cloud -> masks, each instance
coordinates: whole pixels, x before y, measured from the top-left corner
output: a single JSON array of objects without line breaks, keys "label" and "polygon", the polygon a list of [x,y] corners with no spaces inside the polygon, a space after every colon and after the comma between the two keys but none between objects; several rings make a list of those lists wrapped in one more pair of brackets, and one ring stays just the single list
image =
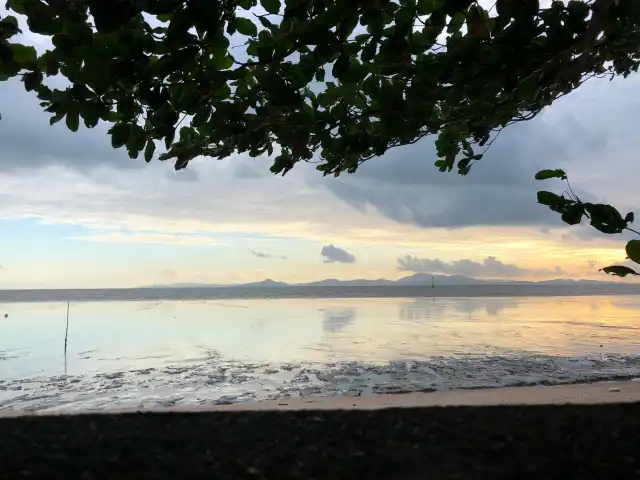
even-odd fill
[{"label": "cloud", "polygon": [[173,168],[165,170],[165,174],[166,178],[174,181],[189,182],[195,182],[199,180],[197,172],[193,169],[185,169],[177,171]]},{"label": "cloud", "polygon": [[64,165],[83,171],[106,165],[119,169],[142,169],[146,164],[140,157],[137,161],[130,159],[124,148],[116,150],[112,148],[107,124],[101,123],[92,129],[87,129],[82,123],[78,131],[74,133],[67,129],[63,121],[51,126],[49,122],[49,115],[43,111],[34,92],[26,92],[18,79],[11,79],[2,83],[0,90],[0,103],[3,117],[0,123],[0,143],[3,149],[3,154],[0,159],[0,172],[30,169],[51,165]]},{"label": "cloud", "polygon": [[[0,89],[2,155],[0,159],[0,220],[28,219],[50,224],[58,223],[79,225],[96,231],[94,241],[107,230],[135,230],[144,235],[207,233],[214,237],[220,232],[313,240],[322,245],[341,242],[347,249],[351,243],[444,244],[451,238],[445,228],[480,227],[468,233],[495,237],[540,236],[540,229],[565,226],[554,212],[536,204],[535,193],[539,188],[562,191],[562,182],[534,182],[533,175],[538,168],[564,167],[570,175],[575,192],[583,198],[597,198],[615,203],[624,212],[631,210],[616,202],[640,206],[640,191],[636,190],[635,153],[640,146],[634,129],[640,114],[640,102],[631,101],[640,90],[639,76],[622,81],[589,82],[532,121],[509,127],[467,177],[438,172],[433,165],[435,158],[432,137],[414,145],[390,150],[383,158],[375,158],[365,163],[355,175],[321,178],[313,165],[301,164],[283,178],[269,174],[270,159],[235,155],[222,161],[196,159],[187,170],[175,172],[170,162],[130,160],[123,149],[113,150],[104,125],[71,133],[62,122],[51,127],[35,96],[14,79],[4,83]],[[577,244],[595,234],[604,244],[604,237],[590,227],[571,229]],[[457,244],[473,242],[457,238]]]},{"label": "cloud", "polygon": [[255,166],[249,165],[245,163],[239,163],[235,166],[234,177],[241,179],[256,179],[263,178],[270,173],[265,170],[258,170]]},{"label": "cloud", "polygon": [[425,273],[439,273],[453,275],[459,275],[473,277],[488,277],[492,278],[505,277],[549,276],[556,275],[563,275],[567,273],[559,267],[553,269],[537,269],[523,268],[513,264],[504,263],[491,256],[484,259],[481,263],[468,259],[464,259],[448,262],[438,259],[419,258],[408,255],[397,259],[398,270]]},{"label": "cloud", "polygon": [[355,263],[356,259],[354,255],[341,248],[337,247],[333,245],[322,246],[321,255],[324,259],[324,263]]},{"label": "cloud", "polygon": [[216,245],[220,243],[217,239],[209,237],[192,235],[157,233],[114,232],[107,232],[105,233],[98,233],[69,237],[70,240],[95,242],[110,243],[127,243],[160,244]]},{"label": "cloud", "polygon": [[286,260],[287,258],[286,256],[276,255],[269,254],[257,251],[251,250],[252,255],[259,258],[266,259],[275,259]]},{"label": "cloud", "polygon": [[[555,165],[570,155],[562,141],[563,137],[577,137],[586,135],[578,126],[565,125],[566,133],[560,132],[551,125],[540,122],[512,126],[496,141],[486,158],[476,164],[468,175],[463,177],[454,172],[440,173],[433,165],[437,157],[432,142],[424,142],[390,151],[384,160],[376,159],[364,164],[356,175],[328,184],[331,191],[350,205],[361,210],[371,206],[383,215],[400,223],[411,224],[426,228],[454,228],[474,226],[556,226],[560,224],[559,216],[537,203],[536,192],[543,184],[534,180],[535,172],[547,166]],[[545,187],[562,191],[564,184],[549,182]],[[604,139],[602,143],[594,142],[589,148],[597,152],[605,146]],[[588,195],[579,188],[577,194],[584,198]],[[532,142],[533,137],[539,139],[539,143]]]},{"label": "cloud", "polygon": [[[575,192],[582,200],[612,202],[625,212],[633,209],[626,206],[640,203],[640,196],[632,186],[638,176],[630,175],[634,180],[623,178],[626,188],[618,188],[619,169],[632,172],[633,160],[625,156],[639,146],[626,122],[640,117],[640,103],[628,101],[629,95],[636,95],[640,90],[640,77],[636,76],[628,80],[609,82],[590,81],[578,91],[562,99],[531,121],[517,124],[505,129],[483,159],[476,163],[468,175],[463,177],[454,172],[440,173],[434,166],[436,155],[433,143],[427,140],[411,145],[390,150],[383,158],[375,158],[363,164],[355,175],[345,175],[327,185],[332,192],[351,206],[362,211],[372,209],[399,223],[415,225],[424,228],[454,228],[480,226],[514,226],[559,227],[563,225],[558,215],[536,203],[536,190],[545,189],[561,192],[567,187],[562,181],[534,181],[535,172],[544,168],[563,167],[568,171]],[[609,179],[603,182],[603,169]],[[619,129],[625,130],[627,138],[620,134]],[[610,162],[618,166],[611,169]],[[606,158],[607,168],[602,167]],[[624,111],[622,104],[630,110]]]}]

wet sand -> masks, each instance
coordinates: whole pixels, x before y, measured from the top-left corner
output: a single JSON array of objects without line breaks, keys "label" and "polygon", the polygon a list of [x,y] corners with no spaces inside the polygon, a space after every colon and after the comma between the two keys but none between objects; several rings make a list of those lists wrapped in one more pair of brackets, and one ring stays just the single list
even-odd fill
[{"label": "wet sand", "polygon": [[215,406],[208,409],[214,411],[290,410],[329,409],[376,409],[401,407],[406,408],[431,407],[481,406],[520,405],[603,404],[640,402],[640,379],[630,381],[610,382],[600,382],[592,384],[580,384],[566,385],[447,391],[423,393],[414,393],[352,397],[311,397],[282,400],[276,400]]},{"label": "wet sand", "polygon": [[420,393],[422,392],[359,396],[312,396],[206,406],[179,406],[140,409],[124,408],[116,410],[96,410],[84,412],[46,411],[23,412],[19,411],[0,411],[0,417],[18,417],[28,415],[46,416],[51,415],[104,414],[159,413],[180,412],[184,413],[213,412],[285,411],[300,410],[375,410],[393,408],[466,407],[560,405],[582,405],[640,403],[640,378],[632,380],[548,386],[466,389]]},{"label": "wet sand", "polygon": [[[531,398],[535,404],[564,390],[551,385],[567,385],[572,393],[585,387],[570,387],[576,383],[591,384],[640,378],[640,356],[624,356],[608,354],[588,357],[559,357],[539,355],[528,357],[435,358],[425,361],[395,361],[380,365],[354,362],[343,362],[332,364],[290,363],[284,364],[250,363],[214,357],[202,363],[157,369],[149,368],[129,371],[41,378],[26,378],[0,382],[0,413],[75,413],[83,411],[117,412],[122,411],[176,408],[185,409],[204,409],[220,405],[239,404],[244,409],[255,403],[280,407],[283,400],[303,398],[292,405],[305,405],[311,400],[327,405],[342,404],[351,407],[351,402],[339,398],[357,398],[357,404],[376,406],[377,402],[391,406],[400,401],[402,406],[410,406],[415,400],[417,406],[442,405],[480,401],[499,404],[503,395]],[[403,396],[411,392],[442,392],[427,395]],[[532,387],[532,398],[525,387]]]}]

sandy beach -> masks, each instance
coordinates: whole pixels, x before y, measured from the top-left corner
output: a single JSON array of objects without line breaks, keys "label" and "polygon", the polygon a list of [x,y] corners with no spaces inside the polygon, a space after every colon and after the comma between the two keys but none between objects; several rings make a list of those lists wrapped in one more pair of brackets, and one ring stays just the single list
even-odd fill
[{"label": "sandy beach", "polygon": [[390,408],[473,406],[524,405],[583,404],[631,403],[640,402],[640,379],[630,381],[608,382],[600,382],[592,384],[581,384],[550,386],[522,387],[491,389],[462,390],[422,393],[393,394],[353,397],[349,396],[335,397],[304,397],[282,400],[272,400],[225,405],[219,405],[202,409],[178,408],[170,409],[174,411],[234,411],[279,410],[348,409],[364,409],[368,410]]}]

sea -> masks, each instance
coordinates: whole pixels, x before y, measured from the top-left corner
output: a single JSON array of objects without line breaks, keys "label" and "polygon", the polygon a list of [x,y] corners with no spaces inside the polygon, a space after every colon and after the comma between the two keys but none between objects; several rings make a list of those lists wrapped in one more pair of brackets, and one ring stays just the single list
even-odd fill
[{"label": "sea", "polygon": [[47,413],[204,406],[309,396],[356,396],[449,390],[551,385],[640,378],[640,286],[482,286],[454,287],[381,287],[163,288],[103,290],[0,290],[0,413],[31,412]]}]

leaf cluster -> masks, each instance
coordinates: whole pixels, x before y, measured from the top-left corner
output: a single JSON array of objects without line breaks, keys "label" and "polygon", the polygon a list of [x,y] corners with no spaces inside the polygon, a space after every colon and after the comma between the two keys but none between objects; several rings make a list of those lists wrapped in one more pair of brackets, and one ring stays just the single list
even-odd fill
[{"label": "leaf cluster", "polygon": [[[541,170],[534,176],[538,180],[545,180],[555,178],[567,181],[568,190],[560,195],[547,191],[539,191],[537,195],[538,203],[547,206],[553,211],[559,213],[563,221],[569,225],[578,225],[584,220],[588,221],[590,225],[600,232],[607,234],[620,234],[626,230],[636,233],[630,226],[634,220],[634,213],[630,212],[623,216],[616,208],[608,204],[598,204],[581,201],[574,193],[568,180],[567,174],[561,168],[551,170]],[[640,240],[630,240],[625,247],[627,258],[633,262],[640,264]],[[623,277],[630,275],[640,275],[630,267],[622,265],[615,265],[602,268],[605,273]]]},{"label": "leaf cluster", "polygon": [[[159,158],[175,160],[177,170],[199,155],[222,159],[236,152],[257,156],[278,150],[271,171],[284,174],[299,162],[319,156],[317,168],[325,175],[355,171],[361,163],[396,146],[412,143],[428,135],[437,135],[438,169],[466,174],[502,127],[529,119],[592,75],[629,75],[640,63],[640,4],[632,0],[554,1],[549,8],[540,8],[538,0],[498,0],[490,11],[470,0],[173,0],[7,0],[8,12],[25,16],[30,31],[51,38],[54,47],[38,56],[33,48],[15,41],[17,22],[13,15],[0,19],[0,79],[21,75],[26,89],[35,92],[54,123],[64,119],[68,129],[77,130],[81,121],[89,128],[101,121],[109,123],[113,147],[125,147],[134,159],[143,151],[147,162],[154,157],[156,140],[164,142],[167,151]],[[63,75],[70,84],[65,90],[48,87],[45,77]],[[241,38],[245,45],[231,45],[230,39]],[[235,55],[235,47],[246,47],[243,55]]]}]

